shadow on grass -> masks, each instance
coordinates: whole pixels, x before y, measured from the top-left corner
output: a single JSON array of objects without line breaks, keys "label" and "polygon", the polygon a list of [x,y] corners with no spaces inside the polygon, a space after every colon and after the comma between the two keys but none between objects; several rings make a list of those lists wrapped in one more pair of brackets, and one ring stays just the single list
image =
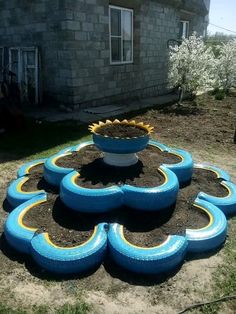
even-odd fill
[{"label": "shadow on grass", "polygon": [[90,135],[87,129],[87,125],[77,125],[76,122],[68,121],[57,123],[51,123],[45,122],[39,123],[36,121],[31,120],[27,120],[24,128],[20,130],[11,131],[0,135],[0,152],[3,156],[2,157],[2,161],[9,161],[27,157],[32,155],[39,154],[44,151],[52,149],[57,146],[66,146],[75,145],[82,137]]},{"label": "shadow on grass", "polygon": [[10,213],[13,209],[13,208],[10,204],[6,198],[3,202],[2,207],[2,208],[5,212]]}]

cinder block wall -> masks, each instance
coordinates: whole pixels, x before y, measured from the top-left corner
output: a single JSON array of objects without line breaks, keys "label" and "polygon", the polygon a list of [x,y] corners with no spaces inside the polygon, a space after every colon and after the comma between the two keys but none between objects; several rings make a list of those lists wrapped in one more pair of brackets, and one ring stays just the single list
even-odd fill
[{"label": "cinder block wall", "polygon": [[162,94],[166,92],[167,74],[167,61],[168,59],[167,40],[171,38],[177,38],[179,33],[179,21],[178,10],[172,7],[157,3],[157,1],[110,1],[111,4],[118,5],[134,9],[134,60],[133,64],[121,65],[110,65],[109,30],[109,0],[91,0],[87,1],[77,1],[77,8],[74,9],[80,13],[77,16],[80,23],[80,30],[75,31],[75,40],[74,44],[79,43],[76,47],[75,57],[72,61],[74,70],[72,82],[74,93],[74,103],[82,105],[96,105],[102,103],[121,101],[128,98],[151,96],[158,94]]},{"label": "cinder block wall", "polygon": [[27,47],[38,46],[40,51],[41,56],[43,89],[44,94],[48,95],[60,101],[72,101],[73,97],[69,93],[67,79],[71,79],[72,74],[71,61],[72,56],[68,51],[66,43],[73,35],[67,29],[64,24],[67,19],[71,18],[71,12],[65,8],[63,1],[55,0],[39,0],[35,1],[21,0],[9,0],[5,1],[0,1],[0,46],[11,47]]},{"label": "cinder block wall", "polygon": [[[167,39],[178,38],[179,30],[180,10],[176,7],[180,3],[176,1],[176,6],[165,4],[170,2],[150,0],[109,0],[40,0],[36,1],[20,0],[0,1],[0,46],[39,46],[41,52],[43,87],[44,93],[54,98],[59,102],[73,105],[77,107],[104,104],[114,102],[124,102],[128,98],[143,97],[166,93],[167,89],[167,78],[168,58]],[[134,9],[134,63],[126,65],[110,65],[109,30],[109,3]],[[194,25],[200,33],[203,29],[201,17],[195,17]]]}]

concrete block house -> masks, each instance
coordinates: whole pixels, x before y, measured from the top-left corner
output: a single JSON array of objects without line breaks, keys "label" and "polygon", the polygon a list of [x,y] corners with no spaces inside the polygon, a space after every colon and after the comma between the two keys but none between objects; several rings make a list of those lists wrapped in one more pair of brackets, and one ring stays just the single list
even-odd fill
[{"label": "concrete block house", "polygon": [[23,95],[31,99],[31,103],[38,103],[45,99],[52,99],[61,104],[63,103],[77,108],[119,102],[129,99],[133,99],[167,93],[168,48],[167,44],[168,40],[186,37],[194,31],[203,36],[206,29],[210,0],[39,0],[35,1],[21,0],[0,0],[0,66],[7,66],[17,75],[17,79]]}]

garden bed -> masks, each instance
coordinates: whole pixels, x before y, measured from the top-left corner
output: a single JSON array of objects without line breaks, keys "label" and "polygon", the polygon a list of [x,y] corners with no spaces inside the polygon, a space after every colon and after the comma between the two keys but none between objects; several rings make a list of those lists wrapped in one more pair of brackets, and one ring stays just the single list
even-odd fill
[{"label": "garden bed", "polygon": [[[47,202],[38,205],[29,211],[24,217],[23,222],[29,227],[37,227],[39,232],[49,232],[50,237],[55,244],[63,246],[73,246],[78,245],[89,239],[93,231],[95,225],[102,222],[119,223],[124,225],[124,234],[127,240],[136,245],[146,247],[151,247],[161,244],[170,235],[184,235],[187,228],[192,229],[197,229],[205,227],[209,222],[209,216],[202,210],[192,204],[201,190],[217,197],[224,197],[228,195],[227,189],[221,185],[221,181],[214,172],[203,169],[195,169],[191,184],[185,187],[180,189],[176,204],[170,208],[159,212],[154,212],[136,211],[126,207],[123,207],[108,214],[96,215],[77,213],[66,207],[61,201],[58,195],[50,195]],[[109,173],[113,178],[116,173],[108,171],[104,171],[106,180]],[[95,173],[96,166],[90,173],[91,179]],[[127,178],[127,171],[121,172],[121,174]],[[104,182],[94,183],[103,186]],[[32,181],[36,178],[34,173]],[[94,180],[100,179],[96,176]],[[121,178],[118,171],[119,179]]]}]

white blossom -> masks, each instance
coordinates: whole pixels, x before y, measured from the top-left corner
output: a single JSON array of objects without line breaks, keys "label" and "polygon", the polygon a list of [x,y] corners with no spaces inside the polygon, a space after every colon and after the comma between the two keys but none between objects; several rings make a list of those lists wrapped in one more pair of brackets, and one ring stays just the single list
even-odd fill
[{"label": "white blossom", "polygon": [[215,67],[216,63],[212,49],[204,44],[203,39],[199,37],[195,33],[188,39],[184,39],[181,45],[173,47],[170,52],[169,67],[169,75],[168,75],[170,86],[175,87],[179,87],[185,92],[189,92],[193,94],[199,91],[203,91],[211,87],[215,84]]},{"label": "white blossom", "polygon": [[225,43],[220,46],[218,46],[219,51],[219,55],[217,60],[216,61],[217,68],[216,74],[217,84],[215,85],[219,88],[221,88],[226,92],[228,92],[230,88],[234,86],[236,83],[236,41],[235,39],[233,40],[228,41],[230,42]]}]

